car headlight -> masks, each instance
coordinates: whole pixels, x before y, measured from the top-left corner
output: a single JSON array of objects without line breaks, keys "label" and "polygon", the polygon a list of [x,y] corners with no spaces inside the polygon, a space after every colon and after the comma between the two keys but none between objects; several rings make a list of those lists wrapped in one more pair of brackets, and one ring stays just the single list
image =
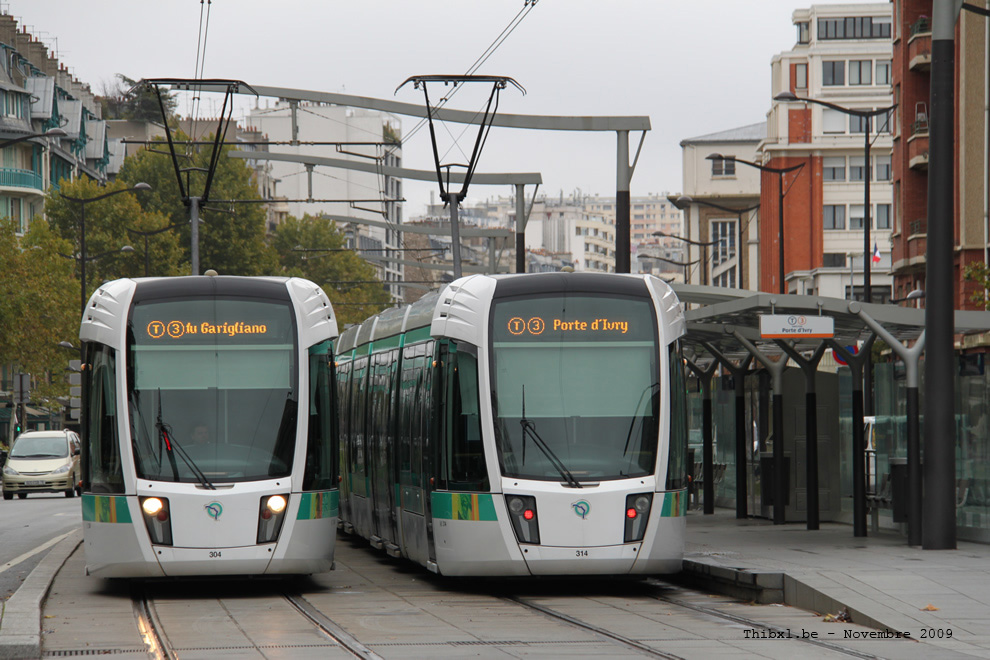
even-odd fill
[{"label": "car headlight", "polygon": [[53,475],[63,474],[68,472],[70,468],[68,465],[63,465],[52,472]]},{"label": "car headlight", "polygon": [[3,469],[3,474],[10,476],[18,476],[19,473],[14,469],[12,467],[6,466]]}]

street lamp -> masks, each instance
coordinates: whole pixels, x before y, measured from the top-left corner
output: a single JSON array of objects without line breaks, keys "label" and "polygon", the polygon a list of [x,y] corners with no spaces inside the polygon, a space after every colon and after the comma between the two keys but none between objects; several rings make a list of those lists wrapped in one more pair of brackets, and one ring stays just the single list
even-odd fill
[{"label": "street lamp", "polygon": [[894,298],[889,300],[889,303],[894,304],[907,301],[910,301],[923,298],[926,296],[925,291],[920,289],[914,289],[908,293],[905,297],[899,298]]},{"label": "street lamp", "polygon": [[689,196],[685,195],[680,195],[674,203],[678,209],[682,209],[692,204],[696,204],[713,208],[730,213],[735,213],[738,219],[737,232],[737,285],[739,289],[743,288],[743,241],[742,218],[743,214],[759,209],[760,203],[743,209],[738,209],[724,206],[713,202],[701,200],[696,200]]},{"label": "street lamp", "polygon": [[788,91],[779,93],[774,97],[774,101],[785,102],[800,102],[817,104],[859,118],[864,135],[864,247],[864,302],[872,302],[871,279],[871,273],[872,251],[870,246],[871,224],[871,203],[870,199],[871,187],[871,121],[873,117],[886,115],[896,108],[896,104],[883,108],[868,110],[852,109],[826,101],[815,99],[800,97]]},{"label": "street lamp", "polygon": [[786,294],[784,259],[784,203],[785,191],[783,185],[784,174],[802,169],[805,163],[785,168],[775,168],[730,156],[715,153],[707,156],[706,159],[713,160],[731,161],[748,165],[762,171],[777,174],[778,178],[778,192],[779,196],[778,209],[778,259],[779,293]]},{"label": "street lamp", "polygon": [[[92,198],[77,198],[66,195],[60,192],[59,195],[65,200],[80,204],[80,254],[78,258],[80,263],[81,295],[81,313],[84,313],[87,301],[86,294],[86,262],[99,257],[88,258],[86,254],[85,233],[85,207],[86,203],[98,201],[121,193],[151,190],[152,188],[149,184],[141,182],[132,187],[113,191]],[[124,247],[130,247],[130,251],[134,251],[131,246]],[[127,251],[123,247],[120,251]],[[105,253],[97,256],[103,256],[108,253]]]},{"label": "street lamp", "polygon": [[59,138],[67,136],[67,132],[60,128],[52,128],[42,133],[34,133],[22,135],[12,139],[4,141],[0,144],[0,149],[18,143],[34,138],[49,137],[54,137]]}]

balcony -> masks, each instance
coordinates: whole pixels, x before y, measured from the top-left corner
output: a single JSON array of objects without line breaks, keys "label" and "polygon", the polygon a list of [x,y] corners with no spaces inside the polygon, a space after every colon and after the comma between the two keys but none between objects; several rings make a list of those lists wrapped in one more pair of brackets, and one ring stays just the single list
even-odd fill
[{"label": "balcony", "polygon": [[910,168],[919,171],[927,171],[929,158],[929,141],[928,124],[927,120],[919,121],[914,122],[911,126],[911,134],[907,141],[908,153],[908,163]]},{"label": "balcony", "polygon": [[42,191],[44,190],[42,176],[32,171],[13,168],[0,168],[0,188],[27,188]]},{"label": "balcony", "polygon": [[913,71],[924,72],[930,71],[931,65],[931,21],[926,17],[922,17],[911,26],[908,47],[909,69]]}]

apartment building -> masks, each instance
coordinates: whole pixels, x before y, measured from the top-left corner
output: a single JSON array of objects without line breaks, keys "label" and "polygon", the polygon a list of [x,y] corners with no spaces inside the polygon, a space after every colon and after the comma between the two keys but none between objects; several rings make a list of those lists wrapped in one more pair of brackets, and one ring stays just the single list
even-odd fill
[{"label": "apartment building", "polygon": [[[818,5],[795,11],[792,18],[798,36],[794,47],[772,58],[772,96],[787,92],[802,100],[774,101],[768,114],[767,135],[758,152],[763,165],[776,169],[803,166],[786,176],[763,171],[761,206],[765,220],[775,216],[779,210],[778,176],[785,176],[784,221],[784,264],[785,290],[792,293],[822,294],[830,297],[864,299],[864,264],[870,265],[872,302],[884,302],[892,298],[891,243],[893,213],[892,154],[894,122],[889,111],[868,119],[862,113],[888,108],[893,104],[892,71],[892,6],[889,2],[852,5]],[[778,291],[779,260],[775,250],[761,251],[761,289]],[[761,246],[767,247],[779,240],[777,224],[766,221],[760,229]],[[869,225],[866,221],[866,186],[869,186]],[[870,143],[869,163],[865,160],[867,136]]]},{"label": "apartment building", "polygon": [[[99,104],[88,86],[75,79],[40,40],[19,27],[15,19],[7,14],[0,14],[0,44],[3,54],[0,60],[0,143],[7,145],[0,149],[0,217],[13,222],[17,233],[23,233],[32,218],[42,214],[45,191],[62,180],[85,176],[101,181],[106,180],[107,167],[111,160],[111,146]],[[62,129],[64,137],[34,137],[54,129]]]},{"label": "apartment building", "polygon": [[[754,162],[757,157],[757,148],[766,136],[766,122],[762,122],[682,140],[680,144],[682,152],[683,193],[669,196],[670,202],[683,210],[684,218],[683,230],[678,241],[686,251],[686,283],[756,290],[759,279],[760,247],[758,230],[760,226],[760,171],[732,159],[738,159]],[[723,158],[708,159],[715,153]]]}]

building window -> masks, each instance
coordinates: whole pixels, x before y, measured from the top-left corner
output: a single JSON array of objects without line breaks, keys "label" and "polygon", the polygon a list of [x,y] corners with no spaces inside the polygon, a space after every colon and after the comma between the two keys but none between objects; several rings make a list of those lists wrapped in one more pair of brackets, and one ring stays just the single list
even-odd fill
[{"label": "building window", "polygon": [[891,204],[878,204],[876,207],[876,220],[875,225],[877,229],[891,229],[891,224],[890,218],[891,216]]},{"label": "building window", "polygon": [[846,265],[846,255],[843,253],[823,253],[823,267],[836,268],[844,268]]},{"label": "building window", "polygon": [[823,61],[822,66],[823,66],[822,83],[825,86],[841,86],[845,84],[845,61]]},{"label": "building window", "polygon": [[823,181],[846,181],[845,166],[845,157],[825,157],[823,160]]},{"label": "building window", "polygon": [[846,134],[846,115],[840,111],[828,108],[822,110],[823,126],[823,133],[828,134]]},{"label": "building window", "polygon": [[849,62],[849,85],[872,85],[872,74],[873,64],[871,60],[854,60]]},{"label": "building window", "polygon": [[889,38],[891,33],[891,23],[888,17],[861,17],[849,17],[818,20],[818,36],[819,40],[844,39],[880,39]]},{"label": "building window", "polygon": [[870,118],[853,115],[849,115],[849,133],[864,133],[871,124]]},{"label": "building window", "polygon": [[865,180],[865,170],[864,163],[865,161],[863,156],[855,157],[851,156],[849,160],[849,180],[861,182]]},{"label": "building window", "polygon": [[810,43],[810,27],[809,22],[799,22],[795,24],[797,29],[797,43],[802,44],[806,44]]},{"label": "building window", "polygon": [[876,63],[876,70],[875,81],[876,85],[891,85],[891,60],[878,60]]},{"label": "building window", "polygon": [[850,205],[849,210],[849,228],[852,230],[862,230],[864,226],[864,221],[865,217],[864,210],[864,206],[860,204],[861,205]]},{"label": "building window", "polygon": [[712,159],[712,177],[721,176],[735,176],[735,160],[719,159]]},{"label": "building window", "polygon": [[718,265],[726,261],[735,257],[736,249],[736,220],[720,220],[711,222],[712,242],[716,244],[712,247],[714,252],[712,262],[713,266]]},{"label": "building window", "polygon": [[807,63],[799,63],[795,65],[795,88],[800,89],[807,89],[808,85],[808,67]]},{"label": "building window", "polygon": [[828,230],[838,230],[845,229],[845,205],[825,205],[823,208],[823,229]]},{"label": "building window", "polygon": [[876,170],[875,172],[877,181],[891,181],[891,158],[890,154],[885,156],[877,156],[876,161]]}]

